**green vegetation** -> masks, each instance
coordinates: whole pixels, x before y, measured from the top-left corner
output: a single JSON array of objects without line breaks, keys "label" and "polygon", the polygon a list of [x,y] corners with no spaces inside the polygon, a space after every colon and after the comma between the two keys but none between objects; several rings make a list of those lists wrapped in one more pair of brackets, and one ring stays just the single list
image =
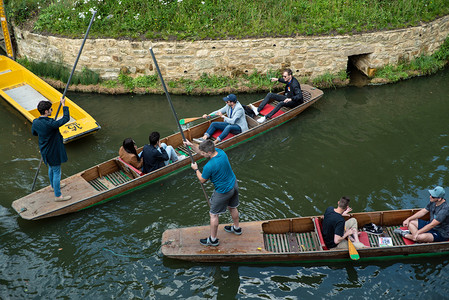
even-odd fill
[{"label": "green vegetation", "polygon": [[330,87],[334,88],[338,85],[345,85],[346,82],[348,78],[348,75],[344,69],[337,74],[332,74],[328,72],[320,76],[315,77],[312,81],[312,85],[323,88],[330,88]]},{"label": "green vegetation", "polygon": [[[21,64],[35,74],[39,76],[55,79],[67,83],[70,76],[71,71],[61,63],[49,62],[36,62],[30,61],[26,58],[16,60]],[[82,85],[98,84],[100,81],[99,74],[93,71],[86,68],[83,68],[81,72],[75,72],[72,77],[71,84],[84,84]]]},{"label": "green vegetation", "polygon": [[30,19],[34,21],[33,30],[78,37],[86,29],[93,11],[97,11],[96,20],[91,31],[91,36],[123,37],[157,39],[173,39],[188,40],[280,36],[335,34],[352,33],[399,28],[417,25],[421,22],[430,21],[440,16],[449,14],[449,0],[313,0],[296,0],[286,1],[272,0],[256,1],[234,0],[64,0],[8,0],[7,5],[7,14],[19,25]]},{"label": "green vegetation", "polygon": [[423,55],[409,62],[402,62],[396,65],[388,65],[377,71],[375,76],[379,78],[384,78],[391,82],[395,82],[411,77],[419,75],[428,75],[434,73],[439,70],[443,68],[448,63],[449,59],[449,36],[438,50],[433,55]]},{"label": "green vegetation", "polygon": [[[253,90],[263,90],[267,88],[271,88],[273,85],[270,80],[273,77],[280,77],[280,71],[270,71],[265,74],[260,74],[256,70],[250,75],[244,75],[240,77],[231,77],[211,75],[204,73],[198,80],[186,79],[182,78],[177,80],[171,80],[166,83],[168,88],[180,90],[184,93],[191,94],[195,91],[198,93],[210,93],[211,90],[217,90],[229,88],[233,89],[237,89],[242,86],[250,87]],[[152,90],[161,89],[161,85],[158,79],[157,74],[153,75],[139,76],[135,78],[121,72],[117,81],[110,80],[104,83],[105,86],[110,87],[116,87],[119,83],[130,92],[136,91],[137,88],[144,88],[148,90]]]}]

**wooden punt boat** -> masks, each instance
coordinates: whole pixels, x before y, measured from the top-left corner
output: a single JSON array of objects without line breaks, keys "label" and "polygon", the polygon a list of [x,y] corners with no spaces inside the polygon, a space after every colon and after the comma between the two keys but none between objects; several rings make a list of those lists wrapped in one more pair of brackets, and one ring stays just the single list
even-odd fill
[{"label": "wooden punt boat", "polygon": [[[33,220],[61,215],[78,211],[120,195],[133,189],[145,186],[150,183],[186,168],[190,167],[191,159],[183,159],[147,174],[143,175],[137,170],[116,157],[62,180],[66,185],[63,193],[73,196],[71,200],[64,202],[54,202],[54,196],[49,187],[47,187],[14,201],[11,206],[25,219]],[[261,124],[254,119],[246,116],[250,130],[237,135],[230,135],[216,146],[222,149],[231,147],[255,137],[291,119],[299,114],[322,97],[323,91],[307,85],[302,85],[303,95],[306,102],[292,109],[286,108],[276,113],[272,119]],[[217,117],[184,130],[185,137],[190,140],[201,137],[213,121],[222,121],[222,117]],[[188,156],[188,152],[183,143],[181,133],[178,132],[160,140],[174,147],[178,154]],[[262,112],[267,113],[274,107],[269,102]],[[192,151],[193,158],[197,160],[202,157],[198,154]],[[262,100],[252,103],[257,107]],[[215,132],[214,136],[218,136],[219,132]],[[137,150],[142,152],[142,147]]]},{"label": "wooden punt boat", "polygon": [[[37,76],[16,62],[7,57],[0,55],[0,95],[11,105],[31,122],[41,114],[37,111],[37,104],[42,100],[47,100],[53,103],[53,111],[56,112],[58,108],[62,94]],[[100,125],[86,112],[72,101],[66,97],[66,104],[70,110],[70,121],[60,128],[64,143],[66,143],[92,133],[100,129]],[[58,115],[59,119],[63,115],[61,109]]]},{"label": "wooden punt boat", "polygon": [[[162,236],[162,253],[169,258],[198,262],[329,262],[343,260],[349,260],[348,250],[324,250],[324,241],[320,237],[322,216],[317,216],[263,221],[259,221],[240,223],[243,233],[239,236],[224,231],[224,225],[219,225],[218,237],[220,242],[219,246],[204,246],[199,243],[199,239],[209,236],[209,226],[204,226],[166,230]],[[439,255],[449,253],[449,241],[443,242],[417,244],[393,232],[395,228],[399,228],[404,220],[419,210],[419,209],[355,213],[350,216],[357,219],[359,226],[370,223],[383,226],[383,237],[391,237],[392,246],[379,246],[379,236],[362,232],[360,239],[368,248],[358,249],[361,261],[390,257],[406,256]]]}]

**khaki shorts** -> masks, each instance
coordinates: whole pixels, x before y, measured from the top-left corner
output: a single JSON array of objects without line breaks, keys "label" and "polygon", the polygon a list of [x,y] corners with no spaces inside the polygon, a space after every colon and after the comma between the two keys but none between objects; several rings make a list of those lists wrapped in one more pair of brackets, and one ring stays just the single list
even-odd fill
[{"label": "khaki shorts", "polygon": [[[345,231],[353,228],[358,229],[358,227],[357,220],[354,218],[349,218],[345,223]],[[339,250],[344,249],[348,249],[348,243],[347,239],[343,239],[335,248],[332,249],[337,249]],[[364,248],[365,247],[363,243],[359,242],[360,243],[354,242],[353,243],[356,249]]]}]

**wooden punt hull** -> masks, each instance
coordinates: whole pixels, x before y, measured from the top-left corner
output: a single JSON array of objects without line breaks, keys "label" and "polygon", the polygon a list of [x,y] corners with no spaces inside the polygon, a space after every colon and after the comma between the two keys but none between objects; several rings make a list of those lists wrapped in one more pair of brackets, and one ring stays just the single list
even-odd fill
[{"label": "wooden punt hull", "polygon": [[[137,188],[140,188],[158,180],[187,168],[189,168],[191,161],[187,158],[168,165],[150,173],[140,176],[116,157],[98,165],[62,180],[67,185],[64,189],[64,194],[73,196],[71,200],[64,202],[54,202],[54,196],[49,187],[47,187],[14,201],[11,206],[19,213],[22,218],[30,220],[52,217],[69,213],[75,212],[118,196]],[[222,149],[237,145],[269,130],[293,118],[322,97],[323,91],[303,84],[303,92],[306,102],[293,109],[285,109],[283,114],[264,123],[260,124],[255,120],[247,116],[250,129],[247,131],[220,142],[217,147]],[[185,137],[190,140],[201,137],[213,121],[221,120],[221,118],[215,118],[184,130]],[[187,154],[187,150],[183,144],[181,133],[176,133],[160,140],[168,145],[172,145],[179,154]],[[191,152],[195,161],[202,158],[199,154]],[[258,106],[262,100],[252,103]]]},{"label": "wooden punt hull", "polygon": [[[321,216],[239,223],[244,233],[239,236],[224,231],[224,225],[219,225],[218,237],[220,242],[220,246],[204,246],[199,243],[199,239],[209,236],[209,226],[204,226],[166,230],[162,236],[162,253],[167,257],[175,259],[197,262],[243,262],[247,263],[262,262],[329,262],[343,260],[350,260],[348,250],[323,250],[312,218],[323,218]],[[358,220],[359,227],[371,222],[384,227],[384,233],[392,238],[393,246],[385,247],[379,247],[378,236],[368,233],[370,248],[358,249],[361,261],[388,257],[422,255],[449,254],[449,242],[444,242],[406,245],[401,236],[392,231],[401,225],[403,220],[415,213],[418,209],[356,213],[351,216]]]},{"label": "wooden punt hull", "polygon": [[[19,112],[31,122],[41,114],[37,111],[37,104],[42,100],[47,100],[53,103],[53,110],[56,114],[62,94],[37,76],[16,62],[4,56],[0,56],[0,96],[2,97]],[[64,144],[92,133],[100,129],[100,125],[85,111],[66,97],[66,104],[69,108],[71,118],[69,122],[59,128],[63,138]],[[58,114],[58,118],[62,118],[62,108]]]}]

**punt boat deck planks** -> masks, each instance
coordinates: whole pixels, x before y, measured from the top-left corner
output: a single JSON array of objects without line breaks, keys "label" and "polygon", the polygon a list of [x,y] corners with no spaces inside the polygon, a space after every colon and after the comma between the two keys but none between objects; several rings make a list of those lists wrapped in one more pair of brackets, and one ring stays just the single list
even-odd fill
[{"label": "punt boat deck planks", "polygon": [[[4,56],[0,56],[0,95],[11,105],[31,122],[41,114],[37,111],[37,104],[43,100],[47,100],[53,103],[53,111],[56,112],[58,108],[62,94],[44,81],[16,62]],[[70,120],[64,125],[60,127],[60,131],[63,137],[64,144],[94,132],[101,128],[97,122],[86,112],[72,101],[66,97],[66,104],[69,108],[70,112]],[[58,119],[63,117],[62,109],[58,115]]]},{"label": "punt boat deck planks", "polygon": [[[144,175],[139,172],[116,157],[62,180],[67,185],[64,189],[64,194],[73,196],[69,201],[49,204],[54,198],[48,187],[14,201],[11,206],[25,219],[34,220],[61,215],[78,211],[124,193],[133,189],[142,187],[164,177],[190,167],[190,159],[186,158]],[[305,102],[294,108],[283,108],[280,115],[261,124],[251,117],[246,116],[249,128],[246,132],[228,137],[216,145],[219,148],[224,149],[246,141],[295,117],[322,97],[323,92],[308,85],[302,85]],[[215,121],[222,121],[222,117],[217,117],[183,130],[184,136],[190,140],[203,136],[210,124]],[[188,152],[183,142],[180,132],[161,139],[162,143],[173,146],[178,155],[188,156]],[[191,151],[194,160],[203,159],[199,154]],[[252,104],[258,106],[262,100],[258,100]],[[137,150],[142,151],[143,147]]]}]

